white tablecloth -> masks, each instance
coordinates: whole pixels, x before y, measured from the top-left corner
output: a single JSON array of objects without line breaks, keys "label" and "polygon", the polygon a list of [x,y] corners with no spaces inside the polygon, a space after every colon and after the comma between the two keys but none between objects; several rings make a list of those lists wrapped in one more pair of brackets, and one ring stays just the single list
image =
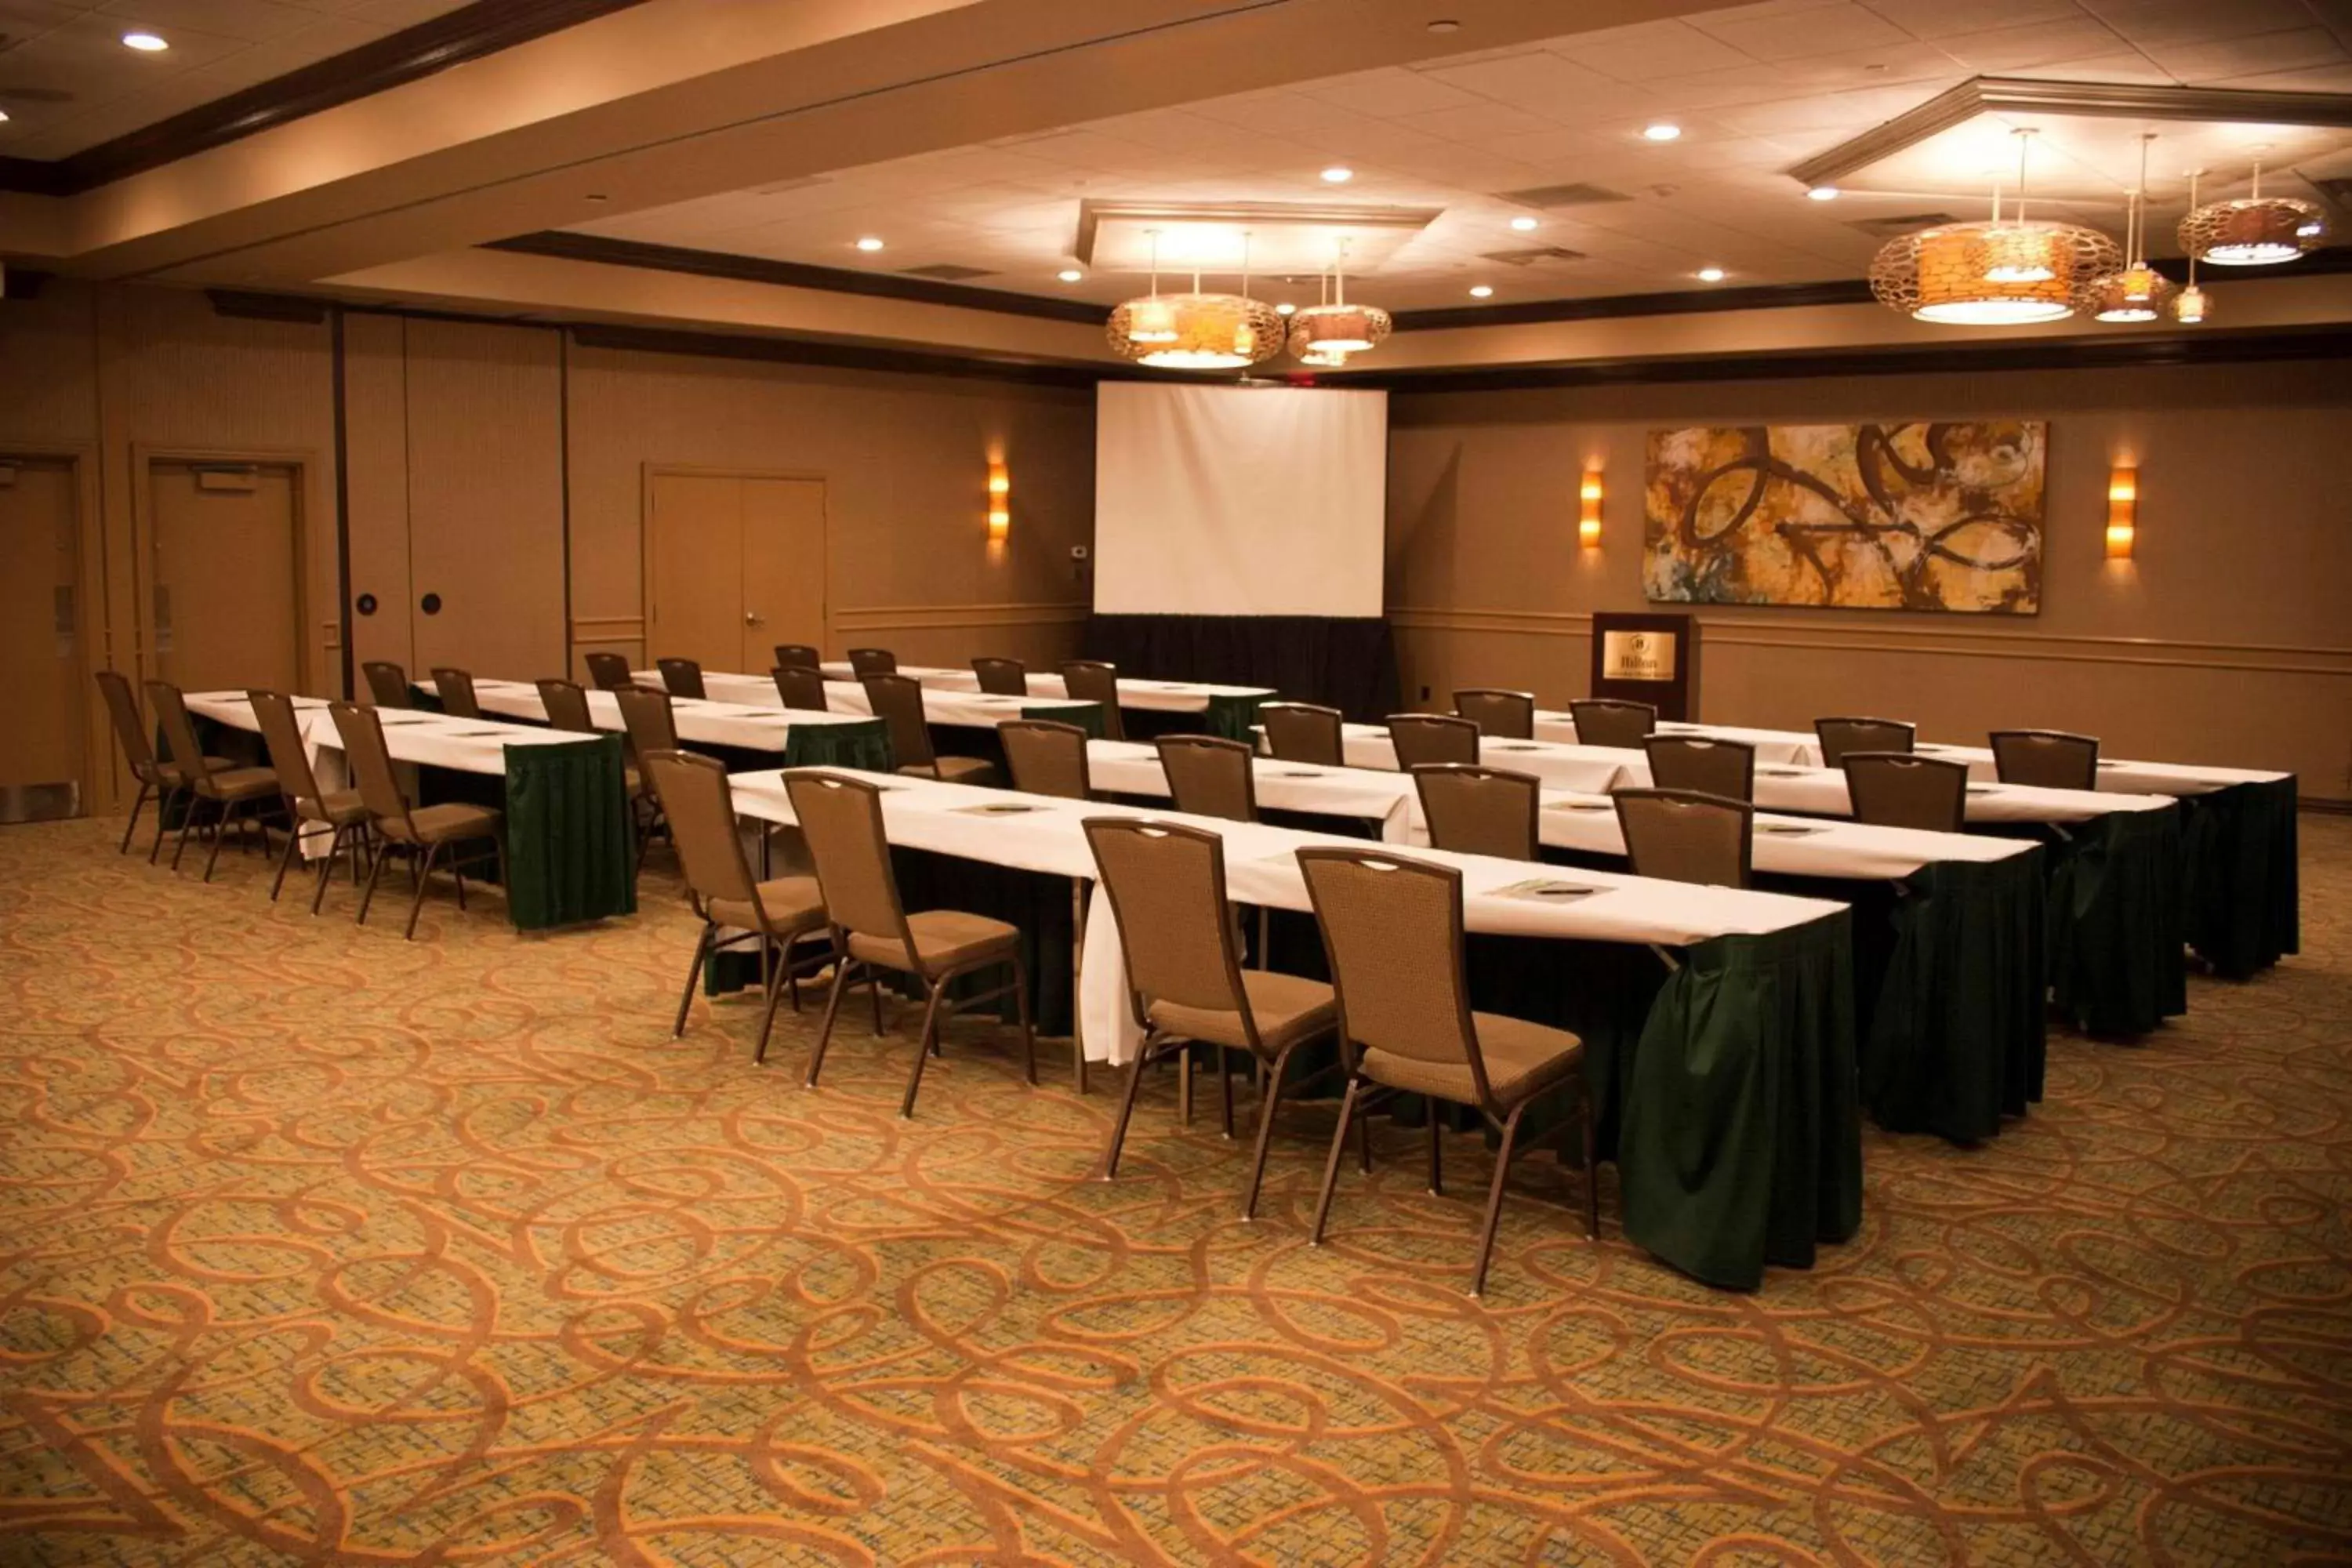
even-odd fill
[{"label": "white tablecloth", "polygon": [[[1000,697],[978,692],[926,686],[923,689],[926,721],[933,724],[993,730],[998,724],[1039,709],[1048,710],[1041,716],[1054,718],[1051,709],[1070,707],[1068,700],[1059,699]],[[787,711],[771,677],[706,671],[703,678],[709,698],[724,704]],[[824,686],[830,711],[835,721],[871,718],[871,704],[861,683],[827,679]],[[822,722],[826,716],[810,713],[807,718]],[[657,675],[643,677],[657,682]]]},{"label": "white tablecloth", "polygon": [[[845,713],[800,712],[782,709],[773,702],[757,707],[731,701],[672,698],[672,712],[680,741],[782,753],[792,727],[867,722],[866,716]],[[544,722],[545,707],[534,685],[503,680],[477,680],[475,689],[478,704],[486,710]],[[609,691],[591,690],[585,693],[592,718],[602,731],[625,731],[616,698]]]},{"label": "white tablecloth", "polygon": [[[1254,763],[1255,797],[1260,807],[1361,819],[1381,823],[1382,840],[1395,844],[1427,843],[1426,834],[1419,829],[1415,786],[1410,777],[1397,773],[1354,768],[1315,768],[1259,756]],[[1150,744],[1096,740],[1088,747],[1089,777],[1095,789],[1117,794],[1168,797],[1170,794],[1156,749]]]},{"label": "white tablecloth", "polygon": [[[1646,764],[1641,753],[1622,749],[1591,747],[1541,741],[1507,741],[1482,740],[1480,762],[1489,767],[1531,774],[1558,788],[1604,794],[1627,785],[1647,783]],[[1342,755],[1350,767],[1396,770],[1396,755],[1385,726],[1350,723],[1342,727]]]},{"label": "white tablecloth", "polygon": [[[1120,676],[1118,685],[1121,709],[1178,712],[1205,712],[1213,697],[1273,698],[1273,689],[1195,682],[1160,681]],[[915,679],[928,689],[978,691],[977,675],[969,668],[903,666],[896,672]],[[1067,700],[1066,684],[1058,672],[1030,670],[1025,677],[1030,697]],[[821,668],[827,681],[853,681],[856,679],[847,661],[827,661]]]}]

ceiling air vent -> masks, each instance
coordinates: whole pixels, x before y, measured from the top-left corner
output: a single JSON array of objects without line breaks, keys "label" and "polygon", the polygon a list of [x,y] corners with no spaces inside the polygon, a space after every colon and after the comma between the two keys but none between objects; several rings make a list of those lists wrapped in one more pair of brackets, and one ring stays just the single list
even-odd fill
[{"label": "ceiling air vent", "polygon": [[1633,199],[1628,194],[1586,183],[1571,183],[1499,194],[1499,199],[1522,205],[1553,208],[1627,201]]},{"label": "ceiling air vent", "polygon": [[902,275],[946,282],[953,282],[993,275],[993,269],[976,268],[957,264],[942,263],[902,269]]},{"label": "ceiling air vent", "polygon": [[1585,253],[1560,247],[1538,247],[1483,253],[1481,258],[1499,264],[1523,268],[1540,264],[1580,261],[1587,258]]},{"label": "ceiling air vent", "polygon": [[1960,222],[1953,214],[1935,212],[1878,217],[1852,221],[1849,226],[1872,237],[1883,240],[1895,238],[1926,228]]}]

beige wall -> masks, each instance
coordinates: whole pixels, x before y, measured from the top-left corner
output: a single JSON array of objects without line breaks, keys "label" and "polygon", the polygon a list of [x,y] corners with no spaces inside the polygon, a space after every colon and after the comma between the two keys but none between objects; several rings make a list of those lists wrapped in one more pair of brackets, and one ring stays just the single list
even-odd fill
[{"label": "beige wall", "polygon": [[[1723,721],[1801,728],[1827,711],[1877,712],[1916,720],[1927,736],[1958,740],[2002,725],[2053,725],[2101,735],[2111,754],[2294,769],[2308,797],[2352,799],[2352,494],[2340,480],[2341,454],[2352,444],[2352,383],[2336,364],[2318,363],[1777,381],[1397,396],[1391,403],[1389,594],[1409,700],[1429,689],[1433,706],[1456,685],[1522,685],[1555,701],[1586,691],[1592,611],[1640,609],[1643,446],[1648,429],[1680,425],[2021,416],[2052,422],[2042,614],[2021,617],[1703,606],[1702,714]],[[2126,458],[2139,463],[2139,534],[2133,561],[2108,563],[2103,547],[2107,469]],[[1576,488],[1588,463],[1605,470],[1604,542],[1591,552],[1577,547]]]}]

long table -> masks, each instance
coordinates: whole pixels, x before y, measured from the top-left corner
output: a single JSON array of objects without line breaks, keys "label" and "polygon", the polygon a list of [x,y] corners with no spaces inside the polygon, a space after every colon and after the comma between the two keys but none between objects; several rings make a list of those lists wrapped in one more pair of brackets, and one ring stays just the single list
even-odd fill
[{"label": "long table", "polygon": [[[1586,1038],[1590,1080],[1615,1148],[1627,1236],[1692,1276],[1718,1286],[1754,1288],[1767,1263],[1810,1267],[1820,1243],[1850,1237],[1860,1222],[1860,1154],[1848,912],[1842,904],[1786,895],[1690,887],[1592,870],[1546,873],[1526,863],[1416,851],[1463,870],[1478,1002],[1573,1028]],[[1362,846],[1360,839],[893,776],[882,805],[891,845],[1051,879],[1058,900],[1068,879],[1096,875],[1081,824],[1087,816],[1157,816],[1205,826],[1224,837],[1229,894],[1237,900],[1301,915],[1310,908],[1294,851],[1316,843]],[[1088,1057],[1125,1062],[1139,1047],[1114,921],[1099,888],[1087,925],[1080,1006]],[[781,773],[747,773],[733,779],[737,811],[764,822],[795,824]],[[1562,899],[1528,889],[1531,880],[1592,889]],[[1671,969],[1646,950],[1679,950]]]},{"label": "long table", "polygon": [[[1038,697],[1021,698],[925,686],[922,690],[926,721],[929,726],[985,731],[992,734],[997,725],[1011,719],[1040,719],[1074,724],[1097,736],[1104,732],[1099,703]],[[730,705],[788,711],[771,677],[726,672],[704,671],[704,689],[710,700]],[[839,717],[871,718],[871,702],[861,682],[828,680],[824,683],[829,712]],[[657,676],[646,675],[640,678],[657,682]]]},{"label": "long table", "polygon": [[[503,813],[509,917],[519,930],[540,930],[632,912],[635,910],[635,863],[620,741],[616,736],[588,736],[484,719],[470,720],[412,710],[377,710],[390,756],[417,768],[418,805],[453,800],[493,805]],[[297,721],[321,790],[351,788],[341,735],[323,700],[295,699]],[[259,722],[245,692],[188,693],[189,711],[208,723],[258,738]],[[313,834],[303,845],[306,856],[323,852],[324,841]],[[243,748],[258,756],[255,740]]]},{"label": "long table", "polygon": [[[1238,739],[1248,739],[1259,705],[1277,695],[1273,689],[1201,682],[1152,680],[1121,675],[1118,679],[1119,706],[1123,711],[1147,715],[1199,716],[1194,731]],[[930,689],[978,691],[978,676],[971,668],[901,666],[897,671]],[[1064,677],[1055,672],[1030,671],[1024,675],[1029,696],[1066,700],[1069,698]],[[827,661],[820,667],[827,681],[854,681],[858,678],[847,661]],[[1129,730],[1154,728],[1148,722]]]},{"label": "long table", "polygon": [[[731,768],[834,765],[889,771],[891,757],[885,725],[867,715],[785,710],[772,702],[757,706],[728,701],[672,698],[672,714],[679,740],[690,747],[726,755]],[[475,682],[476,700],[484,710],[545,724],[546,708],[534,684],[520,681],[480,679]],[[592,720],[604,731],[625,732],[617,698],[606,690],[585,691]]]}]

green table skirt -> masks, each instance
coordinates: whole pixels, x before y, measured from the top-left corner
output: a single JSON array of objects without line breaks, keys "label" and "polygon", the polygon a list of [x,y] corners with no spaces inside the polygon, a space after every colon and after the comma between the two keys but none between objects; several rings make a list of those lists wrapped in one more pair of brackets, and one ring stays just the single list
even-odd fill
[{"label": "green table skirt", "polygon": [[[503,814],[509,916],[518,930],[545,930],[635,911],[635,847],[630,828],[621,737],[607,732],[572,745],[506,747],[503,777],[421,764],[416,769],[418,805],[460,802],[491,806]],[[487,880],[491,868],[477,868]]]},{"label": "green table skirt", "polygon": [[1212,695],[1205,711],[1193,711],[1122,707],[1122,721],[1128,740],[1150,741],[1169,733],[1207,734],[1255,743],[1258,710],[1265,699],[1255,696],[1244,697]]},{"label": "green table skirt", "polygon": [[[895,766],[885,721],[876,719],[859,722],[791,726],[780,765],[788,768],[818,766],[891,772]],[[768,759],[761,767],[778,766],[773,753],[760,753]]]},{"label": "green table skirt", "polygon": [[2037,837],[2045,843],[2048,878],[2047,924],[2051,998],[2066,1019],[2085,1034],[2115,1036],[2144,1034],[2186,1010],[2186,963],[2183,933],[2181,811],[2168,806],[2156,810],[2112,812],[2091,822],[2043,832],[2002,824],[2003,836]]},{"label": "green table skirt", "polygon": [[2297,780],[2289,778],[2242,784],[2202,795],[2181,797],[2185,940],[2221,976],[2242,980],[2299,949],[2299,878],[2296,805]]}]

